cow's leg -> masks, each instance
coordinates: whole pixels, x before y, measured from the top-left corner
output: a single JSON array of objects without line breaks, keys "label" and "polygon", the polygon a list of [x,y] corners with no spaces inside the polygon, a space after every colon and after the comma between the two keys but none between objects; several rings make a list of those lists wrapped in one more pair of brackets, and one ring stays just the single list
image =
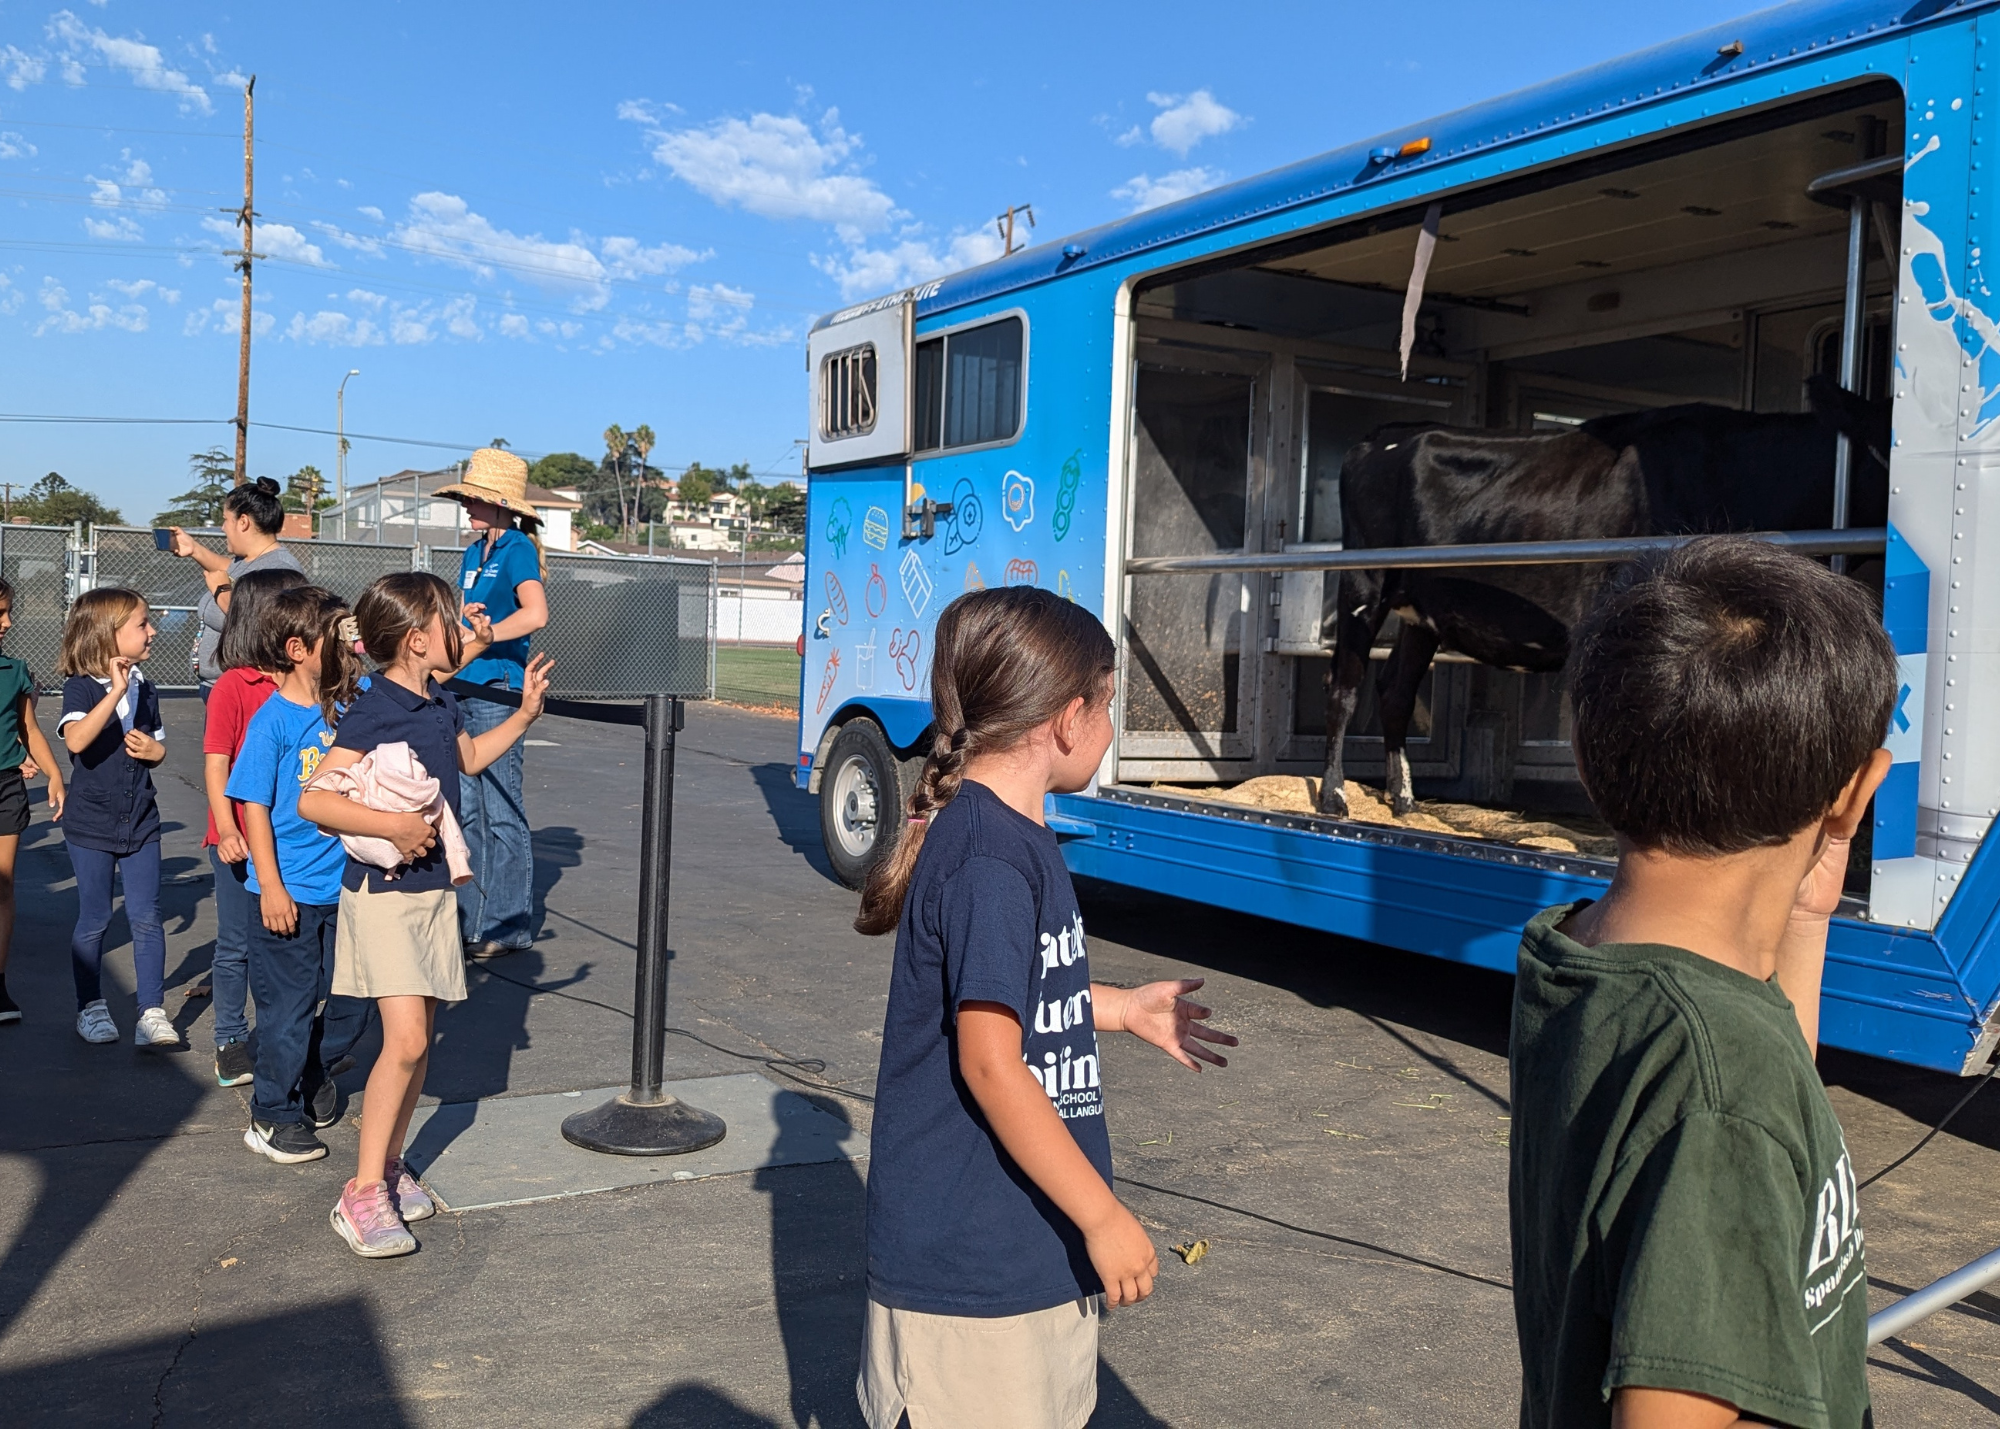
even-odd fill
[{"label": "cow's leg", "polygon": [[1439,645],[1438,635],[1426,625],[1406,618],[1377,696],[1384,738],[1386,767],[1385,790],[1392,813],[1399,816],[1412,812],[1415,807],[1412,772],[1406,749],[1409,722],[1414,711],[1417,694]]},{"label": "cow's leg", "polygon": [[1339,579],[1334,651],[1327,673],[1326,762],[1319,797],[1320,812],[1333,817],[1347,817],[1348,808],[1344,793],[1343,749],[1346,732],[1355,710],[1362,681],[1367,674],[1370,651],[1385,614],[1379,583],[1364,576],[1342,573]]}]

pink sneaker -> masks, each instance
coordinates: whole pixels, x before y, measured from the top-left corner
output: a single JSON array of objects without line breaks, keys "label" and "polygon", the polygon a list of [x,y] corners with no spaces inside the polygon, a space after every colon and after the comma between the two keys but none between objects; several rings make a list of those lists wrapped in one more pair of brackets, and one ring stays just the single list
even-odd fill
[{"label": "pink sneaker", "polygon": [[331,1224],[357,1254],[369,1258],[386,1258],[408,1254],[417,1250],[417,1242],[399,1218],[391,1202],[386,1181],[365,1183],[349,1180],[330,1215]]},{"label": "pink sneaker", "polygon": [[436,1213],[436,1204],[411,1173],[400,1157],[390,1157],[385,1165],[390,1201],[405,1224],[431,1217]]}]

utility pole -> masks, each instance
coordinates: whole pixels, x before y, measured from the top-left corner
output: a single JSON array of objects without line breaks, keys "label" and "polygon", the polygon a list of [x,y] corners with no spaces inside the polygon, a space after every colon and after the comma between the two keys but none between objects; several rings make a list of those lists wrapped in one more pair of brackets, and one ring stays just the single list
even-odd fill
[{"label": "utility pole", "polygon": [[255,75],[246,82],[244,94],[244,195],[242,207],[234,213],[243,233],[241,254],[235,266],[242,276],[238,388],[234,475],[235,485],[242,486],[247,479],[247,440],[252,313],[252,262],[258,257],[253,248],[254,207],[253,136]]},{"label": "utility pole", "polygon": [[336,499],[343,511],[343,535],[346,528],[345,508],[346,496],[345,466],[349,444],[344,435],[344,389],[347,381],[354,375],[359,375],[359,369],[351,369],[343,378],[337,389],[337,449],[336,472]]},{"label": "utility pole", "polygon": [[0,502],[0,520],[11,524],[11,505],[12,493],[17,487],[17,483],[5,482],[0,484]]},{"label": "utility pole", "polygon": [[[1006,255],[1016,250],[1015,234],[1016,230],[1015,220],[1017,215],[1024,216],[1031,231],[1036,224],[1031,203],[1015,206],[1009,206],[1005,213],[996,218],[996,227],[1003,238]],[[1024,235],[1019,246],[1028,246]]]}]

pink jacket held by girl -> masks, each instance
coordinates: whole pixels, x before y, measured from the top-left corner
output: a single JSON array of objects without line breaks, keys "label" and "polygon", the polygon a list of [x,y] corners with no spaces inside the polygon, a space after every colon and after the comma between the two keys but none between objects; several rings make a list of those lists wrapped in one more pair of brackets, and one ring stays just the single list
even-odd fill
[{"label": "pink jacket held by girl", "polygon": [[[429,774],[406,742],[394,742],[379,746],[350,766],[319,771],[306,787],[335,793],[378,812],[423,814],[438,830],[453,885],[472,881],[469,850],[456,817],[442,796],[439,780]],[[384,877],[391,880],[405,863],[392,841],[371,836],[341,835],[345,851],[356,861],[389,871]]]}]

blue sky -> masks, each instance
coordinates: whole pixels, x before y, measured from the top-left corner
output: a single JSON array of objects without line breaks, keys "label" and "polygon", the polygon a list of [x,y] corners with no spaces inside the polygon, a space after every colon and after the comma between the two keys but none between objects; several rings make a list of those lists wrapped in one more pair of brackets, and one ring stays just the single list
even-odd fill
[{"label": "blue sky", "polygon": [[[315,7],[0,0],[0,414],[228,419],[235,403],[237,281],[221,251],[237,241],[222,209],[240,203],[242,76],[256,73],[259,220],[252,421],[329,429],[343,372],[350,434],[598,454],[605,425],[649,423],[659,435],[655,465],[749,463],[760,472],[795,474],[805,412],[804,333],[817,313],[998,254],[992,217],[1010,204],[1034,205],[1037,242],[1730,18],[1740,4],[1483,3],[1259,5],[731,6],[350,3]],[[0,424],[0,481],[25,483],[54,468],[143,521],[184,485],[188,452],[233,440],[228,426]],[[258,427],[249,442],[252,474],[286,475],[308,461],[333,476],[333,438]],[[448,449],[355,439],[348,479],[454,460]]]}]

